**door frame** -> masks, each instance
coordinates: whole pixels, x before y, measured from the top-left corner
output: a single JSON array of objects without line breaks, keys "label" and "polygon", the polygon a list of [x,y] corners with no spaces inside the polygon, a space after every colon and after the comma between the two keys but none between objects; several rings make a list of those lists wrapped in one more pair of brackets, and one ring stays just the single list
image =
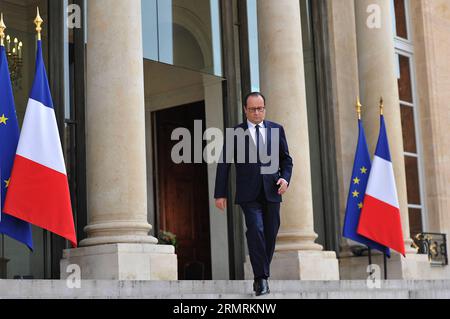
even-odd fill
[{"label": "door frame", "polygon": [[[55,107],[55,113],[63,148],[67,147],[64,128],[66,124],[75,126],[76,142],[76,154],[72,154],[75,161],[75,169],[74,176],[76,183],[69,181],[77,238],[78,242],[85,238],[84,228],[87,224],[87,195],[86,172],[86,144],[85,121],[86,93],[86,51],[86,18],[85,14],[86,6],[86,0],[72,0],[73,4],[79,5],[81,12],[82,27],[73,29],[74,78],[73,91],[74,104],[70,106],[70,100],[67,100],[65,92],[70,89],[71,82],[67,82],[69,69],[68,61],[63,53],[69,49],[67,24],[66,26],[68,0],[48,0],[48,30],[49,60],[48,71],[50,88]],[[64,250],[71,247],[65,239],[44,230],[44,279],[60,279],[60,262]],[[68,103],[74,118],[65,119],[65,107]]]},{"label": "door frame", "polygon": [[[162,223],[161,220],[161,210],[160,197],[161,195],[159,179],[160,173],[159,163],[158,156],[159,158],[158,146],[157,113],[165,111],[174,108],[186,106],[194,104],[202,103],[204,108],[204,123],[206,123],[206,100],[202,100],[198,101],[192,102],[185,104],[176,105],[153,111],[150,113],[152,134],[151,143],[152,150],[153,190],[153,197],[154,219],[152,223],[155,237],[158,239]],[[208,209],[208,213],[209,245],[209,265],[211,276],[211,278],[213,273],[212,248],[211,238],[212,239],[211,217],[211,213],[207,202]],[[202,163],[205,165],[206,175],[206,182],[208,185],[208,178],[207,163]]]}]

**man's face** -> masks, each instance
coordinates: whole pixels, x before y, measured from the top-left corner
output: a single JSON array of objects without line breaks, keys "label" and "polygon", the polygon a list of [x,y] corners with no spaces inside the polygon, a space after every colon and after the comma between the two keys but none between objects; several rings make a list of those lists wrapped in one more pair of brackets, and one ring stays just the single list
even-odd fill
[{"label": "man's face", "polygon": [[252,96],[248,98],[247,105],[245,108],[245,113],[248,120],[252,123],[257,125],[264,121],[266,113],[264,100],[261,96],[257,96],[257,97]]}]

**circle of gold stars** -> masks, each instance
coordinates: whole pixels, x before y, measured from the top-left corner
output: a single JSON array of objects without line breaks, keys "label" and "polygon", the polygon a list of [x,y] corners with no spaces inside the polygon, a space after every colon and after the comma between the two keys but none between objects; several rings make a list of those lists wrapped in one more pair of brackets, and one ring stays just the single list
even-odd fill
[{"label": "circle of gold stars", "polygon": [[[368,169],[364,166],[360,168],[360,173],[364,175],[368,173]],[[353,184],[356,185],[360,185],[361,179],[357,177],[356,176],[353,180]],[[356,190],[355,189],[352,193],[353,198],[359,198],[360,194],[361,193]],[[363,203],[361,202],[359,203],[358,204],[358,208],[361,209],[363,208]]]}]

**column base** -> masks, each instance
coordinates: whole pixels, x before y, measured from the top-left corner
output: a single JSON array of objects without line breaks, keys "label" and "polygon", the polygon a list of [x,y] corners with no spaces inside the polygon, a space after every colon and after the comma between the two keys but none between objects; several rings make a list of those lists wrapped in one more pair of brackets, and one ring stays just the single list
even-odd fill
[{"label": "column base", "polygon": [[[288,252],[275,252],[271,265],[271,280],[339,280],[339,266],[335,252],[329,251],[292,251]],[[245,279],[249,280],[253,280],[253,273],[249,257],[248,257],[244,266],[245,272]]]},{"label": "column base", "polygon": [[95,246],[85,247],[74,249],[64,250],[63,254],[63,258],[60,262],[61,279],[65,279],[71,274],[67,272],[67,266],[73,264],[78,265],[81,269],[81,279],[88,280],[178,280],[177,257],[174,247],[169,245],[139,244],[110,244]]},{"label": "column base", "polygon": [[[450,279],[450,266],[433,266],[429,263],[427,255],[411,254],[407,254],[406,258],[399,254],[392,252],[391,258],[387,259],[387,275],[388,280],[425,280],[446,279]],[[369,275],[367,271],[368,263],[368,256],[353,256],[351,257],[341,257],[339,260],[339,265],[341,277],[342,280],[364,280],[368,279]],[[372,254],[372,264],[377,264],[380,268],[380,278],[384,280],[384,266],[383,255],[379,254]]]}]

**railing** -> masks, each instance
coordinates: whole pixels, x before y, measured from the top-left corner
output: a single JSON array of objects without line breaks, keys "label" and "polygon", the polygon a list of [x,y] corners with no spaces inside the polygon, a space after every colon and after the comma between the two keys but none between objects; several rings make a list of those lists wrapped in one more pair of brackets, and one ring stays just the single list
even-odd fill
[{"label": "railing", "polygon": [[429,258],[430,264],[433,266],[444,266],[448,265],[447,245],[446,234],[434,233],[420,233],[415,236],[413,246],[417,249],[419,254],[427,254]]}]

